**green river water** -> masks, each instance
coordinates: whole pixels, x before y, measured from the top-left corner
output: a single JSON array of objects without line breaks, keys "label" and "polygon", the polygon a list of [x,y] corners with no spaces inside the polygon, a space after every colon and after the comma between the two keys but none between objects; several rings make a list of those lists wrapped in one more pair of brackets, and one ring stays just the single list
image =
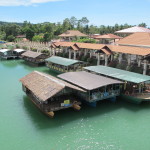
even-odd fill
[{"label": "green river water", "polygon": [[45,72],[56,76],[56,73],[51,71],[45,67],[34,67],[27,64],[22,60],[11,60],[9,61],[0,61],[0,150],[150,150],[150,103],[144,103],[140,105],[136,105],[125,102],[119,100],[114,103],[106,101],[99,102],[96,108],[88,107],[90,106],[83,105],[81,110],[77,112],[72,109],[65,110],[61,111],[55,113],[55,118],[51,119],[46,116],[42,113],[31,103],[26,95],[22,91],[21,82],[20,84],[19,79],[34,70]]}]

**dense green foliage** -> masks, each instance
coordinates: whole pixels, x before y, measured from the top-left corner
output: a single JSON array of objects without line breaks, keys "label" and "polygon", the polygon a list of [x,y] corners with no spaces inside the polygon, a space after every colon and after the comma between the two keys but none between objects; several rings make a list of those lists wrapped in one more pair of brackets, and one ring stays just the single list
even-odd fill
[{"label": "dense green foliage", "polygon": [[[12,41],[17,40],[16,37],[18,35],[25,35],[28,40],[33,41],[47,42],[55,38],[57,39],[59,34],[60,34],[68,30],[78,30],[84,33],[89,35],[94,34],[100,34],[113,33],[118,30],[124,29],[132,26],[127,24],[121,25],[116,24],[113,26],[105,26],[103,25],[99,26],[89,25],[89,20],[85,17],[80,18],[82,19],[78,19],[74,17],[70,17],[72,18],[67,18],[62,21],[64,22],[53,23],[47,22],[35,24],[29,23],[31,22],[24,21],[24,23],[14,23],[0,22],[0,40]],[[79,41],[80,42],[90,42],[94,43],[96,42],[88,39]],[[140,26],[144,26],[144,27],[148,26],[144,23],[142,23],[138,25]]]}]

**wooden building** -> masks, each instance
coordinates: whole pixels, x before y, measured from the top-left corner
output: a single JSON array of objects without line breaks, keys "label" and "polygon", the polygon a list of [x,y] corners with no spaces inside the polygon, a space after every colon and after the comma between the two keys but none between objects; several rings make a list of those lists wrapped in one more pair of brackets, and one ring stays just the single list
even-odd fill
[{"label": "wooden building", "polygon": [[79,91],[82,93],[86,92],[82,89],[57,78],[50,75],[45,74],[40,72],[35,71],[27,75],[21,79],[20,80],[22,83],[23,90],[34,104],[43,112],[47,115],[51,117],[55,116],[54,115],[54,111],[56,111],[72,107],[75,109],[79,110],[81,102],[80,101],[76,96],[76,92],[80,92]]},{"label": "wooden building", "polygon": [[45,64],[45,60],[47,57],[47,55],[37,52],[29,51],[27,51],[22,54],[21,55],[22,59],[23,59],[28,62],[39,65]]},{"label": "wooden building", "polygon": [[51,57],[46,59],[46,63],[47,67],[48,67],[55,70],[62,72],[77,71],[82,70],[82,68],[85,64],[84,62],[76,60],[66,58],[55,56],[51,56]]}]

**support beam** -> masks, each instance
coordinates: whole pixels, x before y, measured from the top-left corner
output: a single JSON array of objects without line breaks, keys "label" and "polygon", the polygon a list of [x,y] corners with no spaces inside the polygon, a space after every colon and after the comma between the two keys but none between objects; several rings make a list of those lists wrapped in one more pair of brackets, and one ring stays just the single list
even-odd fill
[{"label": "support beam", "polygon": [[55,56],[55,49],[53,49],[53,56]]},{"label": "support beam", "polygon": [[108,56],[109,55],[105,54],[105,66],[109,65],[108,64]]},{"label": "support beam", "polygon": [[88,55],[87,54],[87,49],[84,49],[84,56]]},{"label": "support beam", "polygon": [[138,56],[138,67],[142,66],[141,65],[141,56]]},{"label": "support beam", "polygon": [[97,65],[100,65],[100,55],[101,54],[97,53]]},{"label": "support beam", "polygon": [[147,60],[144,60],[143,73],[143,75],[146,75],[147,69]]},{"label": "support beam", "polygon": [[112,55],[111,53],[111,61],[113,61],[114,57],[113,53]]},{"label": "support beam", "polygon": [[119,63],[121,63],[122,59],[122,53],[119,53]]},{"label": "support beam", "polygon": [[92,50],[91,52],[90,50],[90,58],[92,58],[93,54]]},{"label": "support beam", "polygon": [[69,59],[71,59],[71,50],[69,48]]},{"label": "support beam", "polygon": [[76,51],[74,51],[74,60],[76,60]]},{"label": "support beam", "polygon": [[128,54],[128,67],[131,63],[131,56],[132,55]]}]

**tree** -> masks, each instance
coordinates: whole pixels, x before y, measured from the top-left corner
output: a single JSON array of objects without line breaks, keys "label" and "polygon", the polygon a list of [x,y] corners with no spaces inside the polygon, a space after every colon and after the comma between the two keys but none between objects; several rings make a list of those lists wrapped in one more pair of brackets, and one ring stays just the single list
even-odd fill
[{"label": "tree", "polygon": [[82,25],[87,25],[89,23],[89,19],[88,21],[87,17],[82,17],[81,20],[80,20]]},{"label": "tree", "polygon": [[147,27],[146,23],[141,23],[137,26],[141,27],[145,27],[146,28]]},{"label": "tree", "polygon": [[53,34],[51,33],[47,33],[47,31],[44,35],[43,40],[44,42],[48,42],[51,41],[52,37],[53,39]]},{"label": "tree", "polygon": [[77,26],[77,20],[73,15],[70,19],[70,23],[72,27],[72,29],[76,28],[74,27]]},{"label": "tree", "polygon": [[16,38],[12,35],[9,35],[7,38],[7,39],[9,42],[13,42],[15,39]]},{"label": "tree", "polygon": [[33,38],[35,33],[33,32],[35,31],[30,28],[29,27],[26,31],[26,38],[30,40],[31,41],[32,41],[32,37]]},{"label": "tree", "polygon": [[32,41],[41,42],[43,42],[44,38],[43,40],[43,35],[35,35],[34,37],[33,35]]}]

